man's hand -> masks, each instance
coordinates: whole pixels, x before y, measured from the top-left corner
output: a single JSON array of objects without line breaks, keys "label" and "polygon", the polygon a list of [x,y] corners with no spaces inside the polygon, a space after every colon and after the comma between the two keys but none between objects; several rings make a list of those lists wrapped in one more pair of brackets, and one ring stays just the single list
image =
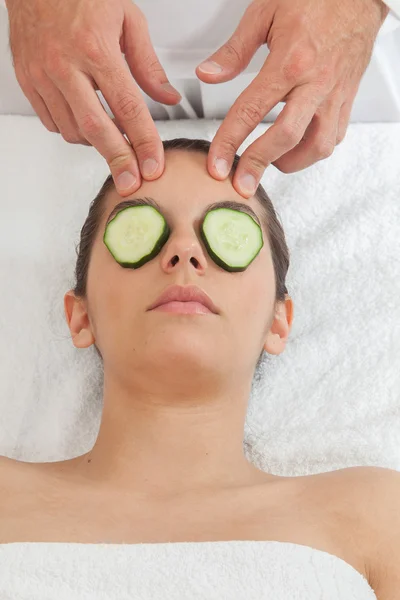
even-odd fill
[{"label": "man's hand", "polygon": [[[53,132],[59,132],[67,142],[93,145],[107,161],[120,195],[128,196],[141,186],[141,175],[148,180],[159,178],[164,169],[164,153],[161,140],[143,97],[132,76],[143,90],[155,100],[167,104],[177,104],[181,96],[170,84],[152,46],[145,17],[139,8],[129,0],[6,0],[10,27],[10,45],[16,77],[25,95],[47,129]],[[94,90],[100,90],[115,116],[115,121],[109,117]],[[125,173],[132,174],[136,179],[130,183]],[[130,145],[122,133],[127,135]]]},{"label": "man's hand", "polygon": [[208,168],[211,175],[218,179],[226,179],[232,164],[234,155],[247,137],[278,102],[286,102],[285,106],[272,126],[245,150],[241,158],[233,182],[235,189],[245,197],[250,197],[254,192],[266,167],[272,163],[283,172],[288,173],[303,169],[331,155],[335,147],[345,136],[354,99],[364,72],[370,60],[375,39],[389,11],[381,0],[254,0],[249,6],[231,38],[204,63],[196,68],[197,77],[208,84],[230,81],[246,68],[256,51],[262,44],[267,43],[270,52],[260,72],[234,103],[217,132],[209,151]]}]

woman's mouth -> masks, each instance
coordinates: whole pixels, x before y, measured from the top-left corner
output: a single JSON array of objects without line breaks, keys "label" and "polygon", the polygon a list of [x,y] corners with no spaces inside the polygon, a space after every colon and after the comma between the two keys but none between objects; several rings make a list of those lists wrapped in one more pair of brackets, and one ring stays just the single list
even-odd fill
[{"label": "woman's mouth", "polygon": [[158,306],[151,311],[159,311],[172,313],[189,314],[214,314],[203,304],[199,302],[185,301],[187,302],[177,301],[171,301],[164,304]]}]

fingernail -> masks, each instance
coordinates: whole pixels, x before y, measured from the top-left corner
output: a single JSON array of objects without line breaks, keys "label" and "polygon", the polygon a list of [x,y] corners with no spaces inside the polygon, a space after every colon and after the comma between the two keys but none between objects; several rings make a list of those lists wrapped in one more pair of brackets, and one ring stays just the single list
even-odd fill
[{"label": "fingernail", "polygon": [[141,170],[144,177],[149,177],[153,175],[157,169],[158,167],[158,163],[155,159],[151,158],[143,161]]},{"label": "fingernail", "polygon": [[214,167],[215,165],[216,170],[220,176],[225,178],[228,174],[229,174],[230,170],[227,160],[220,158],[216,158],[214,162]]},{"label": "fingernail", "polygon": [[162,88],[169,93],[170,93],[181,98],[183,97],[181,95],[169,82],[162,84]]},{"label": "fingernail", "polygon": [[202,63],[201,63],[198,68],[205,73],[212,74],[216,74],[221,73],[223,69],[220,65],[213,61],[206,61]]},{"label": "fingernail", "polygon": [[125,171],[117,177],[116,183],[118,188],[122,190],[125,190],[131,188],[136,182],[136,178],[132,173]]},{"label": "fingernail", "polygon": [[255,192],[257,187],[257,183],[255,177],[252,175],[247,173],[239,177],[239,178],[238,182],[240,187],[245,193],[249,194],[254,195]]}]

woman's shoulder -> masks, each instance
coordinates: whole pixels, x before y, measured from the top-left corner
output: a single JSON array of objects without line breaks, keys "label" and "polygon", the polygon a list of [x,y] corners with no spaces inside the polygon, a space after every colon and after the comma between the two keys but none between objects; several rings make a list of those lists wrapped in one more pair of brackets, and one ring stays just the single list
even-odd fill
[{"label": "woman's shoulder", "polygon": [[400,506],[400,472],[390,468],[371,466],[357,466],[339,469],[310,477],[310,483],[314,479],[313,484],[309,486],[311,494],[320,493],[320,500],[324,499],[327,503],[332,497],[332,504],[338,514],[345,515],[355,523],[359,522],[361,528],[368,534],[372,536],[376,531],[380,531],[385,524],[390,511],[391,495],[397,494],[397,506]]},{"label": "woman's shoulder", "polygon": [[358,466],[338,470],[329,474],[330,484],[325,486],[327,495],[331,492],[335,504],[338,508],[338,514],[346,515],[341,532],[355,547],[358,545],[362,554],[369,582],[380,600],[392,599],[400,588],[400,472],[391,468],[372,466]]}]

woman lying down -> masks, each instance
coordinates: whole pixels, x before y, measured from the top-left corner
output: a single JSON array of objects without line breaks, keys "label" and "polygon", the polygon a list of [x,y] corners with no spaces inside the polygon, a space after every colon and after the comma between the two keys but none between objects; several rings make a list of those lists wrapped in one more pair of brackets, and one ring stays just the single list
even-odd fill
[{"label": "woman lying down", "polygon": [[122,203],[110,175],[92,204],[82,230],[76,269],[76,286],[64,296],[65,313],[74,346],[82,350],[94,344],[104,364],[104,405],[100,429],[94,447],[84,455],[60,462],[30,464],[2,457],[1,478],[0,542],[63,542],[123,544],[246,540],[277,541],[307,546],[342,559],[367,581],[380,600],[394,600],[400,589],[400,473],[387,468],[355,467],[310,476],[284,477],[262,471],[246,459],[243,449],[244,425],[254,371],[263,351],[276,356],[284,351],[293,321],[293,303],[284,284],[290,261],[284,233],[270,200],[260,185],[255,196],[245,201],[233,188],[230,178],[219,182],[207,174],[206,163],[209,142],[181,139],[164,142],[166,169],[160,179],[147,183]]}]

